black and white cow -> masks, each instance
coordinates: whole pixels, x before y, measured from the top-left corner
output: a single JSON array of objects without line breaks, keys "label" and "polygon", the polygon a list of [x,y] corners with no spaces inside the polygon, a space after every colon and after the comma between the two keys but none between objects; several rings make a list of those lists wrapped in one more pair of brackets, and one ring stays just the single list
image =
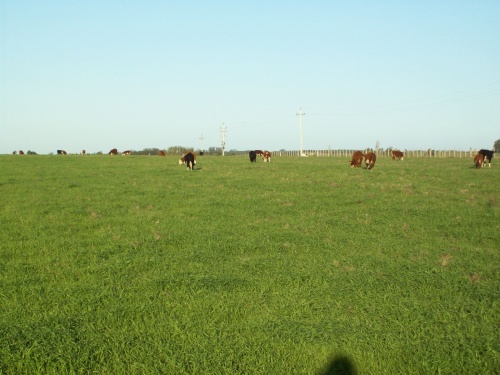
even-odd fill
[{"label": "black and white cow", "polygon": [[481,149],[478,153],[482,155],[483,155],[484,159],[483,165],[487,164],[486,163],[487,160],[488,162],[488,166],[491,167],[491,159],[493,158],[495,151],[485,150],[486,149]]}]

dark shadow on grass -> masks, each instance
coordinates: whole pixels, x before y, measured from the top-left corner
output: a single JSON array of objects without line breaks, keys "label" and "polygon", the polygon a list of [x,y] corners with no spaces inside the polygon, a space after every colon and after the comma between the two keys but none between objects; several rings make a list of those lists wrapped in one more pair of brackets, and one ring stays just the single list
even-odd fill
[{"label": "dark shadow on grass", "polygon": [[357,375],[357,371],[352,359],[345,355],[336,355],[332,360],[324,369],[319,372],[319,375]]}]

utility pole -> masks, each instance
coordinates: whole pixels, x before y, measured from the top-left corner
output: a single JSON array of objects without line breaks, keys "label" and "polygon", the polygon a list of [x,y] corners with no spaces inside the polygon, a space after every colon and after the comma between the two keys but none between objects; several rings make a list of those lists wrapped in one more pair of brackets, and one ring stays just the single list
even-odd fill
[{"label": "utility pole", "polygon": [[227,127],[224,127],[224,124],[223,122],[222,126],[223,125],[220,129],[221,133],[221,138],[222,152],[222,156],[224,156],[225,144],[225,134],[227,131]]},{"label": "utility pole", "polygon": [[201,154],[203,154],[204,148],[204,141],[205,137],[204,139],[203,134],[200,135],[202,136],[198,139],[201,141]]},{"label": "utility pole", "polygon": [[295,114],[299,116],[300,128],[300,152],[299,156],[303,156],[303,146],[302,129],[302,116],[306,114],[302,112],[301,107],[298,113]]}]

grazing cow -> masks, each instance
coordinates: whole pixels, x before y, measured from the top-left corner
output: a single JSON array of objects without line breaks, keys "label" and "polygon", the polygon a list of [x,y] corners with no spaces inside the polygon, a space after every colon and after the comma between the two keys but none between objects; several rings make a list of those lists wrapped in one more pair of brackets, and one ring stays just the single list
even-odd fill
[{"label": "grazing cow", "polygon": [[269,151],[265,151],[262,156],[262,157],[264,161],[265,162],[269,162],[270,164],[271,160],[271,153]]},{"label": "grazing cow", "polygon": [[474,163],[476,167],[477,168],[481,168],[483,166],[484,162],[484,155],[479,153],[474,156]]},{"label": "grazing cow", "polygon": [[184,160],[180,163],[184,162],[185,164],[186,162],[187,170],[192,170],[194,169],[195,161],[195,154],[190,152],[187,153],[186,152],[181,159],[182,160]]},{"label": "grazing cow", "polygon": [[109,155],[117,155],[118,153],[118,151],[115,147],[114,149],[110,150],[108,154]]},{"label": "grazing cow", "polygon": [[14,155],[18,154],[17,153],[17,151],[15,150],[11,153]]},{"label": "grazing cow", "polygon": [[131,155],[131,151],[129,150],[127,150],[123,152],[122,151],[122,155]]},{"label": "grazing cow", "polygon": [[393,150],[392,153],[392,158],[394,161],[397,157],[398,160],[404,160],[404,153],[398,150]]},{"label": "grazing cow", "polygon": [[65,155],[68,153],[64,150],[57,150],[57,154],[60,155]]},{"label": "grazing cow", "polygon": [[22,150],[20,150],[19,153],[20,155],[24,155],[24,151]]},{"label": "grazing cow", "polygon": [[165,152],[163,150],[159,150],[158,153],[159,156],[165,156]]},{"label": "grazing cow", "polygon": [[491,167],[491,159],[493,158],[495,151],[485,150],[486,149],[481,149],[478,153],[482,155],[484,160],[483,163],[483,165],[487,163],[485,162],[488,161],[488,166]]},{"label": "grazing cow", "polygon": [[86,150],[82,150],[82,155],[86,155]]},{"label": "grazing cow", "polygon": [[250,151],[249,154],[250,162],[256,162],[256,151]]},{"label": "grazing cow", "polygon": [[364,155],[366,167],[366,169],[371,170],[373,169],[376,161],[376,154],[372,152],[369,152]]},{"label": "grazing cow", "polygon": [[355,151],[352,156],[352,160],[350,162],[351,167],[361,167],[361,164],[364,156],[362,152],[358,150],[359,151]]},{"label": "grazing cow", "polygon": [[261,150],[255,150],[256,155],[261,155],[259,156],[263,157],[264,152]]},{"label": "grazing cow", "polygon": [[180,160],[179,158],[179,164],[185,163],[185,156],[189,154],[192,154],[194,157],[194,165],[196,165],[196,153],[188,151],[189,152],[184,153],[182,157],[181,158]]}]

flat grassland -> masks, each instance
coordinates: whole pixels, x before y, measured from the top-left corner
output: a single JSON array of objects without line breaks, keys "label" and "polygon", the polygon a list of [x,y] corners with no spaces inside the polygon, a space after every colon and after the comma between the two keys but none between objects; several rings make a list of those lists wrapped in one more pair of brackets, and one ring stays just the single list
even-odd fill
[{"label": "flat grassland", "polygon": [[273,157],[271,163],[250,163],[247,157],[200,157],[193,173],[177,163],[178,157],[118,156],[0,155],[0,373],[199,374],[494,374],[500,370],[500,196],[500,160],[493,159],[492,168],[474,169],[472,159],[407,159],[402,162],[380,157],[373,171],[349,167],[348,158]]}]

